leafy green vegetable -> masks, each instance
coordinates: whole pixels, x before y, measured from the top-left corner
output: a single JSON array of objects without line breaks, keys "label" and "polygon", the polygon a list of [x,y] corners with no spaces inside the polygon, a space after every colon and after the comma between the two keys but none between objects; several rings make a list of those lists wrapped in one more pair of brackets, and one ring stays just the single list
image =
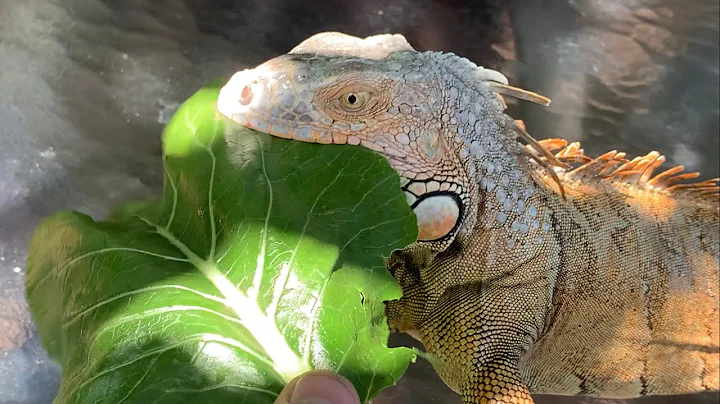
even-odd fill
[{"label": "leafy green vegetable", "polygon": [[357,146],[315,145],[274,138],[232,124],[214,110],[219,88],[213,85],[200,90],[181,107],[164,132],[165,186],[161,201],[128,204],[114,211],[106,221],[96,221],[78,212],[61,212],[43,221],[31,240],[27,270],[27,296],[45,348],[62,365],[63,373],[57,402],[271,403],[288,380],[311,368],[333,369],[349,378],[366,401],[397,381],[413,358],[413,352],[404,348],[388,349],[383,301],[400,298],[400,289],[384,267],[383,257],[415,240],[417,223],[400,190],[398,176],[380,156]]}]

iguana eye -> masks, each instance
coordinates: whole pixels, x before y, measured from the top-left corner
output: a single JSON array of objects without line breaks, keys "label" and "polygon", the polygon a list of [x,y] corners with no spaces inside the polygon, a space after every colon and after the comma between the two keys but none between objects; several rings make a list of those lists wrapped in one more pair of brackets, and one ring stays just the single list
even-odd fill
[{"label": "iguana eye", "polygon": [[370,98],[370,94],[366,92],[350,92],[343,94],[340,98],[340,105],[344,110],[352,112],[357,111],[363,108],[367,103]]},{"label": "iguana eye", "polygon": [[317,89],[313,97],[313,103],[316,109],[327,115],[330,119],[346,123],[373,118],[387,111],[392,100],[391,96],[395,88],[392,80],[375,79],[372,83],[360,77],[353,77],[352,80],[331,81],[327,85]]}]

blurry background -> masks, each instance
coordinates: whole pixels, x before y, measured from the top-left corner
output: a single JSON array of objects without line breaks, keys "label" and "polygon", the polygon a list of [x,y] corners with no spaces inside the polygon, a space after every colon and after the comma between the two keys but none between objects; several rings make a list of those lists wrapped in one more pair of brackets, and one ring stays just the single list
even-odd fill
[{"label": "blurry background", "polygon": [[[0,403],[51,403],[59,382],[59,368],[49,361],[40,345],[22,297],[27,240],[40,219],[62,209],[80,210],[98,219],[125,200],[158,196],[162,183],[160,132],[176,107],[206,81],[254,65],[285,52],[313,33],[334,29],[362,37],[387,32],[404,34],[415,49],[453,52],[506,74],[513,84],[547,95],[554,100],[548,109],[527,103],[511,105],[511,115],[524,120],[535,138],[558,137],[582,141],[586,152],[593,156],[615,148],[634,156],[655,149],[668,156],[668,165],[683,164],[690,170],[701,170],[703,179],[719,176],[719,2],[715,0],[485,0],[359,0],[353,1],[245,0],[0,0]],[[425,363],[419,360],[395,388],[386,391],[378,403],[460,403]],[[569,397],[541,397],[537,403],[607,403],[612,401]],[[683,402],[718,402],[718,395],[683,397]],[[671,403],[673,398],[644,398],[633,403]]]}]

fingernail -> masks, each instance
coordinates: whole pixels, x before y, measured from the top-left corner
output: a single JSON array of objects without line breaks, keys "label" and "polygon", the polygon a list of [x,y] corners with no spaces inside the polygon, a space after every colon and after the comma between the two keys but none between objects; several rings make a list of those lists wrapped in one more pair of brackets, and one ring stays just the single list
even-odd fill
[{"label": "fingernail", "polygon": [[360,402],[353,386],[348,380],[341,376],[330,372],[318,371],[306,375],[299,379],[292,393],[290,403],[293,404],[359,404]]}]

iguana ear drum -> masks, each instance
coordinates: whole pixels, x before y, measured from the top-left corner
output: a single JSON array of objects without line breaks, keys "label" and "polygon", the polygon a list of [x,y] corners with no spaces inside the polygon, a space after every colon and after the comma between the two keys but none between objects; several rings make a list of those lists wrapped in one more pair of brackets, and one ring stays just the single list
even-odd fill
[{"label": "iguana ear drum", "polygon": [[443,239],[452,235],[461,221],[463,211],[461,201],[457,194],[450,192],[431,192],[420,195],[417,199],[407,191],[408,195],[408,202],[415,199],[411,206],[417,218],[419,232],[418,237],[418,241],[438,241]]}]

